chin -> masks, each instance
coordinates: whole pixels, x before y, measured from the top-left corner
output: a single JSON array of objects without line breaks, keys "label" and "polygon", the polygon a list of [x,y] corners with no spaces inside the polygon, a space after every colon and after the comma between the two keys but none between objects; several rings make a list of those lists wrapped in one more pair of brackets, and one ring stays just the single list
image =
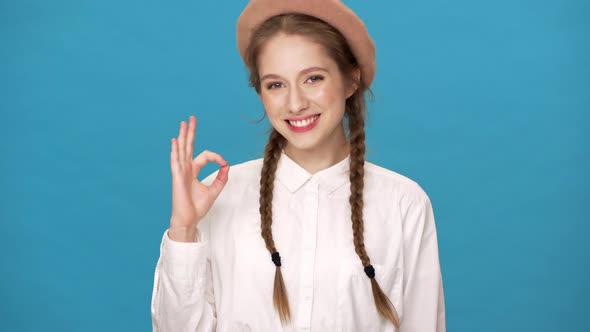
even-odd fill
[{"label": "chin", "polygon": [[291,149],[293,149],[301,151],[312,151],[319,147],[320,146],[320,142],[316,139],[300,139],[287,136],[286,138],[289,145]]},{"label": "chin", "polygon": [[289,143],[290,148],[295,150],[302,151],[312,151],[319,145],[315,144],[298,144],[290,142]]}]

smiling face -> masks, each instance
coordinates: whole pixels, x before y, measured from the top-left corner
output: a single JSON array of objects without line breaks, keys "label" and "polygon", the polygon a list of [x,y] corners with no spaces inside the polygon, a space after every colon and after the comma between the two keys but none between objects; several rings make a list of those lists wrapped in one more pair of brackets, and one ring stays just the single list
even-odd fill
[{"label": "smiling face", "polygon": [[279,33],[267,41],[262,48],[257,61],[260,79],[260,97],[272,126],[287,140],[286,152],[305,151],[314,152],[340,150],[347,144],[342,120],[345,110],[345,101],[354,91],[354,86],[347,83],[338,66],[327,54],[323,46],[303,36]]}]

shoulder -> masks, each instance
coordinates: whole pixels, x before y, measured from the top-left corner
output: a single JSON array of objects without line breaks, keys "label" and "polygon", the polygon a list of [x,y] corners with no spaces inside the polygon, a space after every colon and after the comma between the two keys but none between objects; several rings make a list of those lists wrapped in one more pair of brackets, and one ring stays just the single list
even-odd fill
[{"label": "shoulder", "polygon": [[397,198],[399,201],[430,202],[430,198],[420,184],[414,180],[400,173],[383,167],[368,161],[365,161],[365,185],[368,191],[379,193],[381,195],[386,194],[393,198]]},{"label": "shoulder", "polygon": [[[241,163],[230,165],[230,168],[228,176],[228,182],[225,186],[238,186],[241,184],[249,184],[253,182],[258,182],[263,162],[263,158],[259,158],[257,159],[249,160]],[[218,170],[206,176],[206,178],[201,181],[207,185],[211,184],[215,179],[217,175]]]},{"label": "shoulder", "polygon": [[[228,180],[223,189],[213,204],[208,214],[215,217],[219,220],[220,216],[232,215],[232,211],[246,207],[255,207],[258,201],[258,196],[260,185],[260,173],[263,159],[261,158],[230,165],[228,176]],[[206,185],[210,185],[215,179],[219,171],[219,169],[206,177],[201,182]]]}]

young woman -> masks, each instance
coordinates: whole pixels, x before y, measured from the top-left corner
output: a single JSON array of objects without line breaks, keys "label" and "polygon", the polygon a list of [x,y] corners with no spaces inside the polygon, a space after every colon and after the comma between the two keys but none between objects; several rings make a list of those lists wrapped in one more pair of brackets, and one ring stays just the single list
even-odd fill
[{"label": "young woman", "polygon": [[[433,210],[428,196],[416,182],[400,174],[365,161],[365,96],[375,73],[375,48],[363,22],[339,0],[252,0],[238,19],[237,37],[240,53],[251,74],[250,81],[260,98],[273,128],[263,158],[231,166],[218,154],[206,150],[193,159],[196,118],[191,116],[188,125],[182,120],[177,140],[172,138],[171,159],[173,203],[170,227],[163,235],[160,254],[155,273],[151,310],[154,331],[394,331],[412,332],[445,331],[445,307]],[[209,162],[217,163],[222,167],[200,183],[197,179],[199,170]]]}]

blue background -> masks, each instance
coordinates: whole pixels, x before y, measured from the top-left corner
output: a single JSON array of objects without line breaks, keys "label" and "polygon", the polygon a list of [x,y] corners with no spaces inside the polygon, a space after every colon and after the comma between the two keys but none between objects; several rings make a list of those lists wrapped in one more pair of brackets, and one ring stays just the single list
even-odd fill
[{"label": "blue background", "polygon": [[[247,74],[235,47],[235,21],[247,1],[65,1],[21,1],[0,2],[0,206],[1,210],[0,319],[3,331],[150,331],[150,303],[154,270],[163,231],[168,227],[171,208],[170,139],[177,135],[179,122],[193,114],[198,117],[196,152],[206,148],[221,153],[232,164],[262,156],[268,122],[252,123],[263,115],[262,105],[247,84]],[[364,19],[377,46],[377,71],[367,130],[368,160],[417,180],[430,196],[435,210],[445,290],[448,331],[586,331],[590,292],[588,221],[584,209],[588,201],[588,114],[590,106],[589,1],[467,1],[373,1],[345,1]],[[212,165],[204,170],[201,177],[217,169]]]}]

